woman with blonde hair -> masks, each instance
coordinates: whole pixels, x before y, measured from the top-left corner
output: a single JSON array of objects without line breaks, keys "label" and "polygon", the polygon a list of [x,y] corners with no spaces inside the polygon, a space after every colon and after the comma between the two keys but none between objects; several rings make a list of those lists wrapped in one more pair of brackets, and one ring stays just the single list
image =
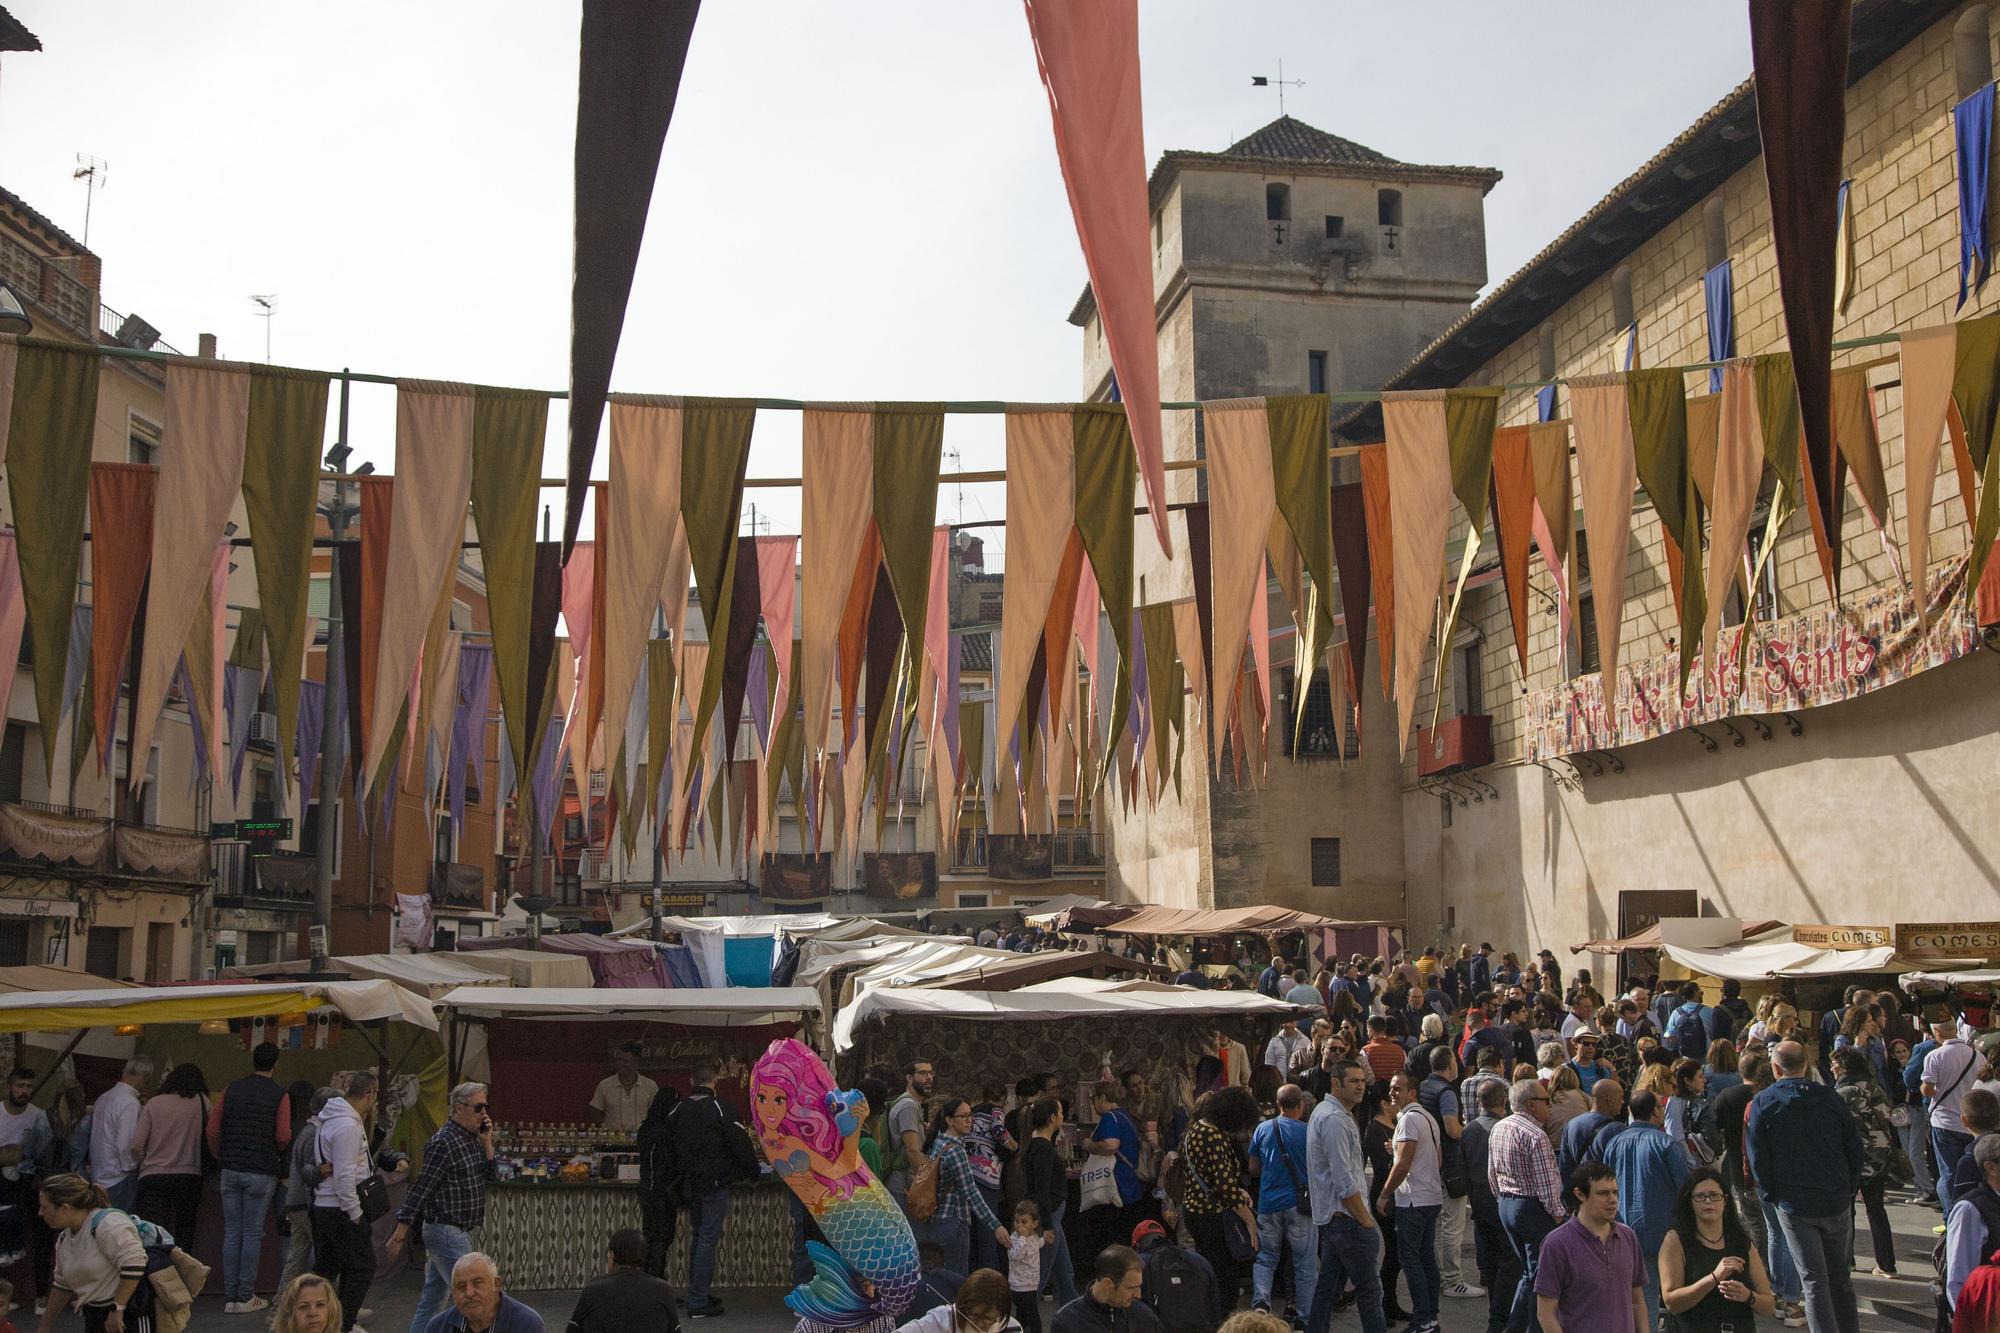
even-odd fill
[{"label": "woman with blonde hair", "polygon": [[1644,1065],[1635,1083],[1634,1092],[1644,1091],[1653,1093],[1663,1106],[1673,1094],[1674,1084],[1671,1064],[1654,1061]]},{"label": "woman with blonde hair", "polygon": [[293,1279],[285,1286],[275,1302],[270,1333],[338,1333],[343,1319],[343,1310],[336,1291],[328,1280],[315,1273],[304,1273]]}]

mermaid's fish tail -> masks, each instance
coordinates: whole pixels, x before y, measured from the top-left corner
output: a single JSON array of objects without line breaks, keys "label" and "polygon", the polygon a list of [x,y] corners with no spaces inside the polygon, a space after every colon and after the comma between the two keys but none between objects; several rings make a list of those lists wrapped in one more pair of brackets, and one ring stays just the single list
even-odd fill
[{"label": "mermaid's fish tail", "polygon": [[873,1321],[882,1315],[870,1295],[863,1287],[863,1279],[834,1251],[816,1241],[807,1241],[807,1248],[814,1270],[813,1280],[796,1288],[784,1298],[786,1305],[803,1318],[827,1327],[839,1329],[853,1328]]}]

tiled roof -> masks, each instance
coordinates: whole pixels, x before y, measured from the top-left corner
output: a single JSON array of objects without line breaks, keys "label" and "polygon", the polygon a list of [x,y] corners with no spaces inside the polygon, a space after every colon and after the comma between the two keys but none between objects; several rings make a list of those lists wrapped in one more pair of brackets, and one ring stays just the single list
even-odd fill
[{"label": "tiled roof", "polygon": [[962,640],[961,671],[990,673],[993,669],[992,637],[990,631],[982,630],[964,634]]},{"label": "tiled roof", "polygon": [[1220,156],[1310,164],[1343,164],[1399,166],[1403,164],[1369,147],[1324,131],[1285,115],[1231,145]]},{"label": "tiled roof", "polygon": [[[41,232],[49,243],[70,256],[86,255],[90,253],[82,243],[67,233],[45,215],[8,190],[0,187],[0,207],[15,212],[25,224]],[[0,44],[0,50],[8,49]]]},{"label": "tiled roof", "polygon": [[4,7],[0,7],[0,51],[17,51],[30,52],[43,50],[39,39],[8,12]]}]

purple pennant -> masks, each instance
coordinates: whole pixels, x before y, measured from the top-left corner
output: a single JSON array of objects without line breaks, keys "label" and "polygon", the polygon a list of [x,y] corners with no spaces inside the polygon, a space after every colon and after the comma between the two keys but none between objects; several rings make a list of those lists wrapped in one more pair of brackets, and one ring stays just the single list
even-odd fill
[{"label": "purple pennant", "polygon": [[226,663],[224,671],[225,681],[226,738],[229,756],[232,797],[240,800],[240,788],[251,724],[261,686],[261,672],[255,669]]},{"label": "purple pennant", "polygon": [[208,770],[208,748],[201,718],[186,661],[184,657],[177,663],[176,674],[178,688],[182,698],[187,701],[191,727],[191,741],[194,749],[193,780],[191,790],[201,782],[212,777]]},{"label": "purple pennant", "polygon": [[551,718],[538,753],[532,784],[534,807],[534,826],[537,838],[546,844],[552,824],[553,808],[558,795],[561,764],[563,725],[560,715]]},{"label": "purple pennant", "polygon": [[322,682],[303,680],[300,684],[295,742],[298,756],[302,807],[313,802],[317,796],[315,781],[318,772],[323,727],[326,686]]},{"label": "purple pennant", "polygon": [[768,750],[771,726],[769,700],[767,696],[769,668],[768,647],[760,643],[754,647],[750,656],[746,680],[746,692],[751,712],[754,730],[760,746]]},{"label": "purple pennant", "polygon": [[953,634],[948,638],[947,663],[942,697],[938,702],[948,753],[955,771],[962,755],[959,716],[959,702],[961,686],[963,636]]},{"label": "purple pennant", "polygon": [[490,691],[493,657],[490,645],[467,645],[461,649],[457,687],[457,704],[453,727],[452,752],[454,756],[448,780],[449,805],[454,828],[462,828],[467,790],[467,775],[474,772],[483,774],[487,731],[485,723]]},{"label": "purple pennant", "polygon": [[1130,674],[1132,698],[1131,713],[1135,730],[1135,754],[1144,754],[1153,723],[1149,706],[1149,673],[1139,610],[1132,611],[1132,669]]}]

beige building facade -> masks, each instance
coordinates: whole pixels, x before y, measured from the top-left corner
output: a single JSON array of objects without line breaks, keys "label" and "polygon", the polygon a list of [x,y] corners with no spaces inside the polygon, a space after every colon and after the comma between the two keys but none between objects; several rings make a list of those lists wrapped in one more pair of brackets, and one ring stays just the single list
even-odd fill
[{"label": "beige building facade", "polygon": [[[1531,566],[1529,673],[1520,673],[1504,593],[1497,581],[1469,595],[1455,669],[1482,677],[1494,759],[1444,799],[1418,786],[1414,762],[1400,774],[1402,840],[1411,938],[1557,949],[1630,927],[1639,895],[1669,889],[1692,895],[1704,914],[1832,924],[1991,919],[2000,896],[1991,830],[2000,826],[2000,791],[1991,778],[2000,746],[2000,663],[1982,650],[1847,702],[1672,734],[1540,767],[1528,760],[1530,697],[1583,673],[1593,647],[1559,641],[1554,582],[1537,555]],[[1613,269],[1629,271],[1641,365],[1684,364],[1706,360],[1704,215],[1714,203],[1726,224],[1739,356],[1786,349],[1752,92],[1746,82],[1391,381],[1393,388],[1532,382],[1542,377],[1537,326],[1553,325],[1557,373],[1572,376],[1618,369]],[[1856,271],[1851,296],[1834,329],[1837,340],[1887,335],[2000,311],[2000,285],[1989,284],[1957,311],[1959,234],[1953,131],[1953,24],[1968,6],[1871,4],[1857,3],[1846,134]],[[1622,623],[1624,664],[1671,653],[1678,633],[1657,520],[1642,502],[1632,530]],[[1785,617],[1829,607],[1804,507],[1779,533],[1770,577],[1757,594],[1763,616]],[[1843,605],[1898,588],[1898,573],[1851,485],[1844,495]],[[1900,367],[1893,359],[1868,372],[1898,541],[1908,532]],[[1934,572],[1965,552],[1970,530],[1946,449],[1930,514]],[[1501,403],[1502,424],[1535,420],[1532,392],[1510,391]],[[1880,361],[1893,345],[1836,352],[1836,367]],[[1558,301],[1536,301],[1565,268],[1575,290]],[[1348,426],[1353,439],[1378,438],[1364,418]],[[1706,375],[1689,376],[1690,393],[1707,392]],[[1592,235],[1623,239],[1587,250]]]}]

